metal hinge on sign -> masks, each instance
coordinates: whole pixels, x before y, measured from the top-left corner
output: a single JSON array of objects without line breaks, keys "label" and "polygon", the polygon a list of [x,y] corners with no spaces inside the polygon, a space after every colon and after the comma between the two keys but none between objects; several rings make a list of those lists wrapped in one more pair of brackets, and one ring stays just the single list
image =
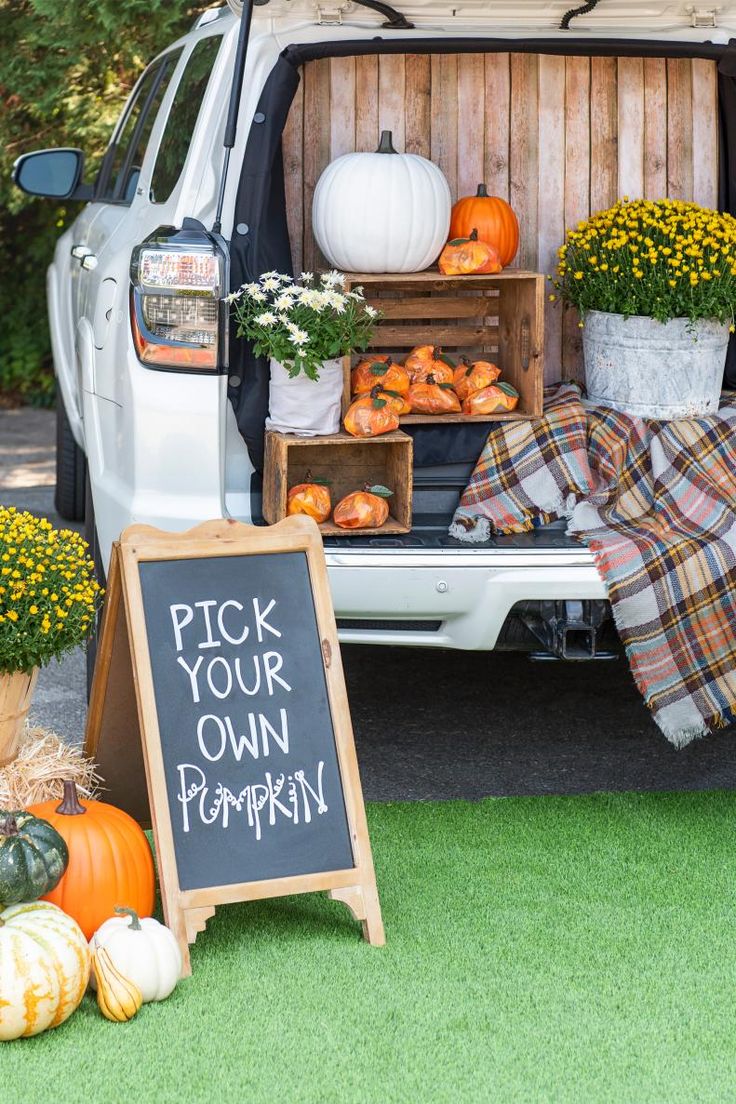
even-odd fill
[{"label": "metal hinge on sign", "polygon": [[690,15],[691,26],[694,28],[717,28],[717,18],[720,8],[702,8],[689,5],[686,9]]},{"label": "metal hinge on sign", "polygon": [[323,7],[316,4],[317,22],[320,25],[335,26],[341,26],[343,22],[343,13],[349,10],[352,5],[349,2],[335,7]]}]

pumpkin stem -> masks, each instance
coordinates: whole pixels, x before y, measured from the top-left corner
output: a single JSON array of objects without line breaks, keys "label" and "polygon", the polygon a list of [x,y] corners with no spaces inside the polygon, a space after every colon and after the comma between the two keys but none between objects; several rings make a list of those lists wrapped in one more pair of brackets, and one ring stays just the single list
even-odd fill
[{"label": "pumpkin stem", "polygon": [[393,147],[392,136],[392,131],[388,130],[383,130],[381,133],[379,144],[376,151],[377,153],[388,154],[396,154],[399,152]]},{"label": "pumpkin stem", "polygon": [[19,835],[19,830],[16,818],[13,814],[7,814],[1,822],[0,820],[0,835],[8,837]]},{"label": "pumpkin stem", "polygon": [[131,922],[129,926],[129,930],[140,931],[141,929],[140,919],[136,911],[130,908],[121,906],[115,906],[115,913],[121,916],[126,915],[131,918]]},{"label": "pumpkin stem", "polygon": [[60,814],[65,815],[82,815],[87,811],[79,800],[75,782],[70,780],[65,780],[63,784],[64,788],[64,796],[62,801],[57,807],[55,811]]},{"label": "pumpkin stem", "polygon": [[475,227],[471,232],[469,236],[468,240],[473,242],[478,241],[478,231]]},{"label": "pumpkin stem", "polygon": [[488,195],[487,187],[485,183],[480,183],[477,190],[476,197],[482,197],[486,198]]},{"label": "pumpkin stem", "polygon": [[425,383],[434,385],[436,383],[436,379],[434,375],[430,373],[426,376]]}]

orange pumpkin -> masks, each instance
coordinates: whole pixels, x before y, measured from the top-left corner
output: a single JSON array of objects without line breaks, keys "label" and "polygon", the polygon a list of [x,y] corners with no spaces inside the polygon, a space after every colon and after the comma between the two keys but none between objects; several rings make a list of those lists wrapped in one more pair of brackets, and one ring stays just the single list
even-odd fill
[{"label": "orange pumpkin", "polygon": [[476,195],[459,199],[452,210],[449,238],[459,238],[468,237],[473,229],[477,229],[480,240],[494,246],[498,252],[501,264],[505,267],[511,263],[517,253],[519,244],[519,224],[513,209],[506,201],[499,197],[488,195],[485,184],[480,184]]},{"label": "orange pumpkin", "polygon": [[440,349],[433,345],[415,346],[405,358],[404,367],[412,378],[414,373],[435,359],[436,355],[440,353]]},{"label": "orange pumpkin", "polygon": [[358,364],[351,374],[351,387],[354,396],[368,393],[377,385],[402,394],[408,391],[410,380],[409,374],[404,367],[398,364],[394,364],[390,356],[384,356],[371,360],[364,360]]},{"label": "orange pumpkin", "polygon": [[67,870],[54,890],[44,897],[76,920],[88,940],[106,919],[114,915],[116,906],[132,907],[140,916],[149,917],[153,911],[155,890],[154,864],[148,840],[136,821],[122,810],[101,801],[80,800],[73,782],[65,781],[64,798],[60,805],[54,799],[31,806],[30,811],[53,825],[67,843],[70,858]]},{"label": "orange pumpkin", "polygon": [[451,384],[447,383],[439,384],[430,373],[425,381],[412,384],[408,394],[408,399],[413,413],[422,414],[434,414],[459,413],[461,409],[460,402]]},{"label": "orange pumpkin", "polygon": [[333,516],[334,523],[342,528],[352,529],[379,528],[386,522],[389,514],[389,508],[387,498],[392,493],[383,487],[367,488],[363,491],[353,492],[344,497],[336,506]]},{"label": "orange pumpkin", "polygon": [[493,274],[502,271],[500,255],[494,246],[479,239],[477,229],[473,229],[469,236],[456,238],[449,240],[441,253],[438,264],[440,272],[445,275]]},{"label": "orange pumpkin", "polygon": [[462,407],[463,413],[470,415],[484,415],[507,412],[515,409],[519,401],[519,394],[515,389],[505,382],[493,384],[470,393],[464,401]]},{"label": "orange pumpkin", "polygon": [[329,487],[323,484],[309,482],[296,485],[289,489],[287,496],[287,516],[303,514],[313,518],[318,523],[324,522],[329,518],[332,508]]},{"label": "orange pumpkin", "polygon": [[411,382],[414,384],[426,382],[431,375],[437,384],[453,384],[455,371],[454,365],[443,359],[432,359],[417,369],[412,373]]},{"label": "orange pumpkin", "polygon": [[480,360],[471,362],[465,357],[461,357],[461,363],[455,371],[453,381],[455,389],[461,401],[465,400],[471,392],[485,387],[495,382],[500,374],[500,369],[491,362]]},{"label": "orange pumpkin", "polygon": [[375,386],[369,394],[360,397],[352,402],[344,418],[344,426],[347,432],[356,437],[372,437],[394,431],[399,427],[399,416],[392,401],[381,395],[381,387]]}]

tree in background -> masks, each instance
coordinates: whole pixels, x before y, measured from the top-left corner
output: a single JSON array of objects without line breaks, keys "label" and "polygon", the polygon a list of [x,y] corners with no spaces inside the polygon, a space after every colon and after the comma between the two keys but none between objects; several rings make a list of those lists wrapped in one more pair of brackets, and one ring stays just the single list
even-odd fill
[{"label": "tree in background", "polygon": [[144,66],[162,49],[190,27],[196,15],[213,4],[201,0],[97,0],[0,0],[0,316],[4,319],[0,353],[0,400],[9,396],[38,404],[52,403],[54,390],[45,302],[45,273],[58,235],[77,214],[78,204],[59,205],[47,200],[31,199],[13,186],[10,177],[13,162],[22,153],[39,148],[77,145],[87,156],[86,180],[92,180],[123,104]]}]

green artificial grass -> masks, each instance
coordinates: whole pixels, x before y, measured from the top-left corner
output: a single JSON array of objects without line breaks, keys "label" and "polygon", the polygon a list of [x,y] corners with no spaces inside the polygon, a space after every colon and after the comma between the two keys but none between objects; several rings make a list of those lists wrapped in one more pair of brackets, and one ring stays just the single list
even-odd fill
[{"label": "green artificial grass", "polygon": [[4,1099],[47,1104],[170,1102],[390,1102],[461,1101],[689,1102],[731,1099],[736,1078],[736,895],[735,794],[697,794],[498,799],[467,803],[372,805],[369,818],[388,941],[383,950],[363,944],[345,907],[317,895],[221,908],[193,947],[193,975],[164,1003],[147,1005],[129,1025],[108,1024],[89,995],[66,1025],[33,1039],[0,1044],[0,1081]]}]

